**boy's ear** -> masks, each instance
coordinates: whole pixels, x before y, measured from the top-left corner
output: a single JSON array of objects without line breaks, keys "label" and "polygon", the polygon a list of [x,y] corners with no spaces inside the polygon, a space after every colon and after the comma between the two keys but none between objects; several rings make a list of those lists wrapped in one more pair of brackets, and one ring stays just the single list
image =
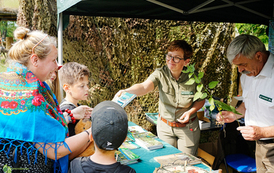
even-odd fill
[{"label": "boy's ear", "polygon": [[63,85],[63,89],[65,92],[69,91],[70,87],[68,84],[64,83]]}]

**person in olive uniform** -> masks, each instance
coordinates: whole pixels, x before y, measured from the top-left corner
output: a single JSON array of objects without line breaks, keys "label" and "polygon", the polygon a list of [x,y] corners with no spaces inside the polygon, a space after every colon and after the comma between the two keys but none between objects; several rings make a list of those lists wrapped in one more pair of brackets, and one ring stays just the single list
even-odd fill
[{"label": "person in olive uniform", "polygon": [[143,83],[136,84],[126,89],[118,91],[115,96],[116,97],[120,96],[123,91],[141,96],[146,94],[153,90],[158,86],[159,92],[159,116],[157,122],[157,134],[159,138],[184,152],[196,155],[199,143],[200,134],[199,123],[197,116],[197,111],[203,107],[205,100],[200,100],[193,102],[194,95],[196,91],[196,82],[192,85],[184,85],[189,79],[188,73],[183,73],[182,71],[187,64],[188,64],[193,53],[192,47],[184,40],[176,40],[171,42],[168,48],[168,52],[165,56],[166,61],[166,65],[161,68],[156,69]]}]

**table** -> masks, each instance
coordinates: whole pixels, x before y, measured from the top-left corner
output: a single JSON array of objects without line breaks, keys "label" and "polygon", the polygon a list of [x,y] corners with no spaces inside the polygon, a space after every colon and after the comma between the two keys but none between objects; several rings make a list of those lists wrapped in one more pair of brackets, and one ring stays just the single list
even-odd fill
[{"label": "table", "polygon": [[[136,173],[152,173],[155,169],[156,168],[160,167],[160,165],[156,160],[155,162],[154,157],[172,154],[181,153],[181,151],[169,144],[160,139],[156,139],[163,143],[164,147],[160,149],[152,150],[148,150],[144,148],[141,147],[136,149],[131,149],[133,150],[131,151],[140,156],[140,162],[133,164],[128,165],[134,169],[135,169]],[[209,170],[207,169],[209,168],[202,164],[197,164],[199,165],[194,165],[203,168]],[[136,124],[132,122],[128,122],[128,125],[131,126],[136,126]]]}]

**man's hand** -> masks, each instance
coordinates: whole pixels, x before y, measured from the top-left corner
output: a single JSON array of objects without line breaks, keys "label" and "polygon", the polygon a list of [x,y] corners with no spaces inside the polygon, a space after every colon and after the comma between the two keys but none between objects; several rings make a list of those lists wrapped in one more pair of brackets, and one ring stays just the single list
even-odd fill
[{"label": "man's hand", "polygon": [[216,116],[216,120],[221,123],[223,124],[224,123],[230,123],[236,120],[237,119],[235,114],[233,112],[225,111],[221,111],[223,112],[219,112]]},{"label": "man's hand", "polygon": [[239,131],[240,131],[244,139],[247,140],[251,141],[258,140],[261,138],[263,138],[262,132],[262,128],[257,126],[241,126],[236,129]]}]

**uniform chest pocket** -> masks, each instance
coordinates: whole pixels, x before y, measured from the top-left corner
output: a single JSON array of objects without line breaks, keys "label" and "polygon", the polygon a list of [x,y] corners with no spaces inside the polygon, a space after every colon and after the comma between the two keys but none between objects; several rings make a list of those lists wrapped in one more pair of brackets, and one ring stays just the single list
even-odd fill
[{"label": "uniform chest pocket", "polygon": [[179,106],[185,108],[187,108],[191,106],[193,102],[194,95],[180,95],[179,100]]},{"label": "uniform chest pocket", "polygon": [[174,89],[166,85],[167,86],[163,86],[162,88],[163,92],[169,95],[174,95],[175,92]]}]

